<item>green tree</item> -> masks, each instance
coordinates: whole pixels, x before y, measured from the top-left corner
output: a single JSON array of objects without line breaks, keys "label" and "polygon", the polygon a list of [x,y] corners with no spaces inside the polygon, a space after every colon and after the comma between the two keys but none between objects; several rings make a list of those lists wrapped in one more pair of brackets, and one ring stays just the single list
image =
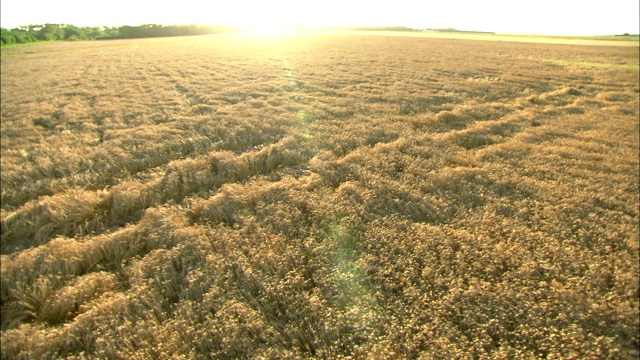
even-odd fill
[{"label": "green tree", "polygon": [[64,25],[63,30],[64,31],[64,35],[63,39],[66,40],[77,40],[84,39],[82,29],[72,25]]},{"label": "green tree", "polygon": [[2,30],[1,28],[0,39],[2,45],[13,44],[15,44],[17,41],[14,35],[8,30],[3,28]]},{"label": "green tree", "polygon": [[39,29],[36,33],[36,37],[40,40],[47,41],[51,41],[60,40],[64,39],[65,33],[64,29],[61,25],[57,24],[46,24]]}]

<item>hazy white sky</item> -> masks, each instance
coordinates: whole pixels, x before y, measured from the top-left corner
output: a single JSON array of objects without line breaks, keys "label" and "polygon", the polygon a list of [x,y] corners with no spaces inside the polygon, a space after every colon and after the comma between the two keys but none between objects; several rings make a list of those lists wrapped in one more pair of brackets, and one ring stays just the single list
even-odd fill
[{"label": "hazy white sky", "polygon": [[630,33],[636,34],[640,32],[640,2],[636,0],[539,0],[532,1],[504,0],[426,0],[422,1],[400,0],[385,1],[367,0],[237,0],[215,1],[183,0],[166,1],[160,0],[112,0],[104,2],[89,2],[85,0],[2,0],[0,4],[1,10],[0,27],[11,28],[21,25],[52,23],[61,23],[82,26],[115,26],[149,24],[201,24],[249,26],[289,26],[293,25],[324,26],[374,25],[391,26],[398,25],[419,28],[454,27],[463,30],[470,30],[521,33],[582,35],[596,35]]}]

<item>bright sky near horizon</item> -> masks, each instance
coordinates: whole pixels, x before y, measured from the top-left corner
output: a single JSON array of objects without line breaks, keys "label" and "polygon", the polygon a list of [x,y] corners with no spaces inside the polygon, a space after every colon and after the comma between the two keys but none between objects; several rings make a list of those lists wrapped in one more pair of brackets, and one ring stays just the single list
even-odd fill
[{"label": "bright sky near horizon", "polygon": [[451,27],[463,30],[488,31],[503,33],[581,35],[639,34],[640,30],[640,2],[636,0],[540,0],[534,1],[494,0],[426,0],[422,1],[408,0],[381,1],[349,0],[230,0],[217,2],[193,0],[168,1],[136,0],[113,0],[106,2],[96,3],[79,0],[1,0],[0,27],[11,28],[23,25],[51,23],[70,24],[78,26],[112,26],[152,24],[181,24],[226,25],[273,28],[298,25],[311,26],[404,26],[416,28],[436,28]]}]

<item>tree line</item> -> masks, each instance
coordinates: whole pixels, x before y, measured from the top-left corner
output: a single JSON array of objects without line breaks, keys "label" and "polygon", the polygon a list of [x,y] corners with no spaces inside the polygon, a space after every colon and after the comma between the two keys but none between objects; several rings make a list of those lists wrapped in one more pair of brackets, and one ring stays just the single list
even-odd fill
[{"label": "tree line", "polygon": [[115,39],[158,37],[184,36],[234,32],[238,30],[232,27],[222,26],[180,25],[174,25],[170,26],[164,25],[149,24],[138,26],[104,27],[105,26],[86,27],[82,27],[66,24],[46,24],[42,25],[35,25],[21,26],[16,28],[10,29],[1,28],[1,33],[0,40],[2,45],[28,43],[42,41],[60,41]]}]

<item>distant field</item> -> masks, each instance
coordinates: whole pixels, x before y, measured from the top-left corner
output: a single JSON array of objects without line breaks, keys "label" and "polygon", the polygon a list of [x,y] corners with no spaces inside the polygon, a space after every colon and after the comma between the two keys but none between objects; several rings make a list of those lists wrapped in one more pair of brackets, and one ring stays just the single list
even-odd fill
[{"label": "distant field", "polygon": [[579,45],[618,46],[640,47],[640,39],[637,35],[623,36],[563,36],[508,34],[500,33],[493,34],[489,33],[457,32],[442,32],[428,31],[422,32],[392,31],[352,31],[326,30],[317,33],[338,35],[339,34],[350,34],[391,36],[450,39],[496,41],[521,42],[556,44]]},{"label": "distant field", "polygon": [[462,358],[635,358],[639,357],[638,200],[639,178],[639,50],[631,46],[597,46],[456,39],[311,33],[269,36],[221,35],[179,38],[57,43],[1,49],[1,254],[2,358],[111,358],[134,359],[207,358],[445,359]]}]

